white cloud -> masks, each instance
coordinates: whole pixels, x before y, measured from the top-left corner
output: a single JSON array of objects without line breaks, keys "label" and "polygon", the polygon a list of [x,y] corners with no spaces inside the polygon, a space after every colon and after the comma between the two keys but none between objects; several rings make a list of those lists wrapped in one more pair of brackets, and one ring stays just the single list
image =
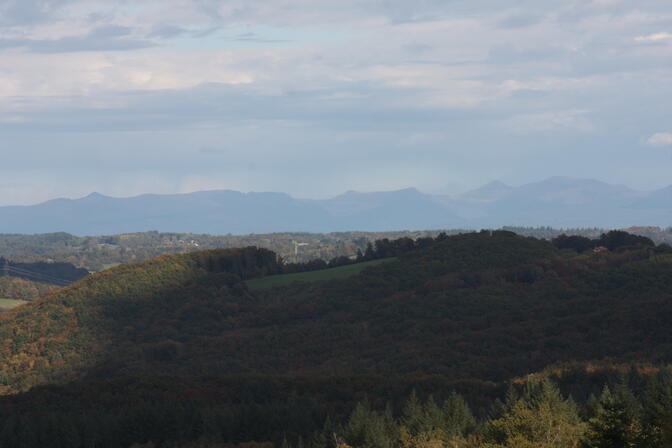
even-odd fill
[{"label": "white cloud", "polygon": [[657,133],[648,138],[647,144],[654,147],[665,147],[672,146],[672,133]]},{"label": "white cloud", "polygon": [[553,132],[591,133],[597,130],[597,126],[589,117],[590,111],[586,110],[561,110],[555,111],[516,115],[509,119],[504,120],[503,124],[505,128],[515,133],[522,134]]},{"label": "white cloud", "polygon": [[640,42],[658,42],[663,41],[672,40],[672,33],[664,32],[660,32],[644,36],[635,37],[635,41]]},{"label": "white cloud", "polygon": [[238,65],[246,61],[229,51],[180,53],[153,53],[149,49],[137,52],[108,54],[102,53],[78,53],[41,55],[16,53],[6,53],[3,57],[6,66],[0,73],[0,104],[3,98],[21,97],[21,103],[25,105],[27,99],[32,98],[43,107],[50,108],[55,98],[60,102],[69,99],[81,106],[87,107],[92,103],[100,104],[107,93],[115,92],[170,90],[188,89],[201,84],[212,83],[233,84],[248,84],[254,80],[254,72]]},{"label": "white cloud", "polygon": [[643,36],[635,37],[635,42],[659,42],[668,40],[672,40],[672,33],[654,33],[647,36]]}]

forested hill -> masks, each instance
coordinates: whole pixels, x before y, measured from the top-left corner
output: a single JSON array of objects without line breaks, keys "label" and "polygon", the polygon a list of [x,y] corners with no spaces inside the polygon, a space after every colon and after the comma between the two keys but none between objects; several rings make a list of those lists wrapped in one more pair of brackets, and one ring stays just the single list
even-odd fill
[{"label": "forested hill", "polygon": [[536,371],[557,362],[597,360],[663,362],[672,359],[672,255],[667,247],[656,247],[647,239],[616,232],[596,242],[576,237],[548,242],[501,231],[381,242],[362,258],[391,258],[350,277],[267,289],[249,289],[246,280],[303,268],[281,265],[273,252],[255,248],[216,250],[161,257],[141,263],[123,265],[91,276],[55,294],[0,316],[0,380],[3,393],[17,392],[38,384],[125,375],[211,376],[248,373],[297,376],[404,375],[439,374],[454,378],[506,379]]}]

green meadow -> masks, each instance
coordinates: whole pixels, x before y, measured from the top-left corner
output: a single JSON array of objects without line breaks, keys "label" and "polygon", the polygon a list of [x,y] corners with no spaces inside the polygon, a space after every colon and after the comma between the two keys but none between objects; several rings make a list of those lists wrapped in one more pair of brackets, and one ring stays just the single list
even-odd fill
[{"label": "green meadow", "polygon": [[0,298],[0,312],[5,311],[7,311],[20,305],[27,303],[27,301],[10,299]]}]

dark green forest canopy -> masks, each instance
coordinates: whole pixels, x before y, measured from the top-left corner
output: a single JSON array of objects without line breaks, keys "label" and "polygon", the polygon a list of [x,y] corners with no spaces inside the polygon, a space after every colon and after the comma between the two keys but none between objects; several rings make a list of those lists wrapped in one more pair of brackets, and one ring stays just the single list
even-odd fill
[{"label": "dark green forest canopy", "polygon": [[[672,369],[658,369],[672,358],[672,255],[668,246],[655,246],[650,240],[617,232],[591,239],[564,237],[551,241],[522,237],[506,230],[417,239],[381,240],[364,250],[351,276],[330,279],[324,270],[320,281],[253,290],[247,287],[248,280],[319,274],[325,261],[286,265],[271,251],[254,247],[212,250],[164,256],[144,262],[122,265],[91,276],[47,297],[0,316],[0,390],[9,396],[0,398],[0,445],[35,447],[126,447],[151,443],[156,447],[229,447],[253,441],[316,448],[328,448],[338,439],[355,447],[420,446],[434,439],[460,447],[505,446],[511,430],[522,431],[533,445],[541,429],[517,428],[521,421],[536,428],[539,413],[550,406],[567,443],[597,443],[609,436],[613,419],[626,422],[618,436],[631,441],[646,434],[649,447],[664,447],[672,433],[672,410],[664,397],[672,396]],[[561,391],[549,386],[526,386],[540,378],[552,378]],[[335,265],[354,261],[337,259]],[[602,392],[606,384],[615,392]]]},{"label": "dark green forest canopy", "polygon": [[146,262],[124,265],[89,277],[53,295],[0,316],[0,364],[5,392],[24,390],[34,385],[90,377],[167,374],[176,375],[268,374],[298,376],[438,374],[457,379],[503,380],[536,371],[556,362],[598,360],[668,362],[672,353],[672,332],[668,331],[672,316],[672,256],[649,244],[628,246],[600,253],[560,250],[550,242],[499,231],[380,243],[378,256],[399,255],[396,260],[373,266],[349,278],[256,291],[247,290],[244,280],[284,271],[274,252],[255,248],[217,250],[162,257]]},{"label": "dark green forest canopy", "polygon": [[672,438],[672,368],[642,369],[613,366],[585,369],[578,366],[565,366],[560,376],[546,373],[504,385],[474,380],[457,382],[438,376],[380,377],[339,377],[323,378],[263,376],[193,377],[131,377],[75,382],[62,386],[40,386],[26,393],[0,398],[0,446],[85,448],[90,447],[109,448],[134,446],[214,448],[290,446],[316,448],[339,447],[338,441],[357,448],[417,447],[496,448],[534,447],[539,448],[624,448],[667,448]]}]

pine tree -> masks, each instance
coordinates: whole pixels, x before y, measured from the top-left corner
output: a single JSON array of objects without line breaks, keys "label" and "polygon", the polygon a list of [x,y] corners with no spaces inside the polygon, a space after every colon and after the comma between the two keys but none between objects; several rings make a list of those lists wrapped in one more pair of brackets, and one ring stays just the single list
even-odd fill
[{"label": "pine tree", "polygon": [[667,447],[672,446],[672,367],[668,367],[658,372],[648,383],[643,398],[643,408],[645,432],[650,446],[656,446]]},{"label": "pine tree", "polygon": [[372,260],[376,258],[376,254],[373,246],[371,242],[368,242],[365,251],[363,259],[366,260]]},{"label": "pine tree", "polygon": [[634,448],[640,446],[642,437],[640,424],[635,410],[629,402],[626,390],[619,392],[612,393],[609,388],[605,387],[600,398],[595,417],[588,422],[588,427],[585,438],[581,444],[581,448]]},{"label": "pine tree", "polygon": [[425,415],[422,403],[420,402],[414,389],[403,407],[402,414],[401,425],[412,435],[416,435],[422,431],[424,427]]},{"label": "pine tree", "polygon": [[353,411],[344,432],[346,444],[359,448],[387,448],[391,446],[396,438],[396,434],[392,432],[390,423],[391,417],[391,413],[380,414],[371,409],[369,402],[365,400],[357,405]]},{"label": "pine tree", "polygon": [[580,438],[583,429],[578,416],[576,406],[572,400],[563,398],[556,386],[548,378],[537,382],[532,382],[527,386],[522,398],[513,403],[510,409],[500,418],[490,422],[488,428],[489,443],[483,446],[491,448],[567,448],[574,447]]},{"label": "pine tree", "polygon": [[[316,433],[310,442],[309,446],[312,448],[331,448],[333,444],[333,435],[343,432],[341,428],[337,425],[331,421],[331,419],[327,416],[324,424],[322,430]],[[299,438],[299,444],[302,444],[302,440]]]},{"label": "pine tree", "polygon": [[367,431],[370,430],[372,423],[370,406],[367,400],[358,403],[351,414],[347,425],[345,429],[345,437],[350,445],[359,447],[364,443],[367,436]]},{"label": "pine tree", "polygon": [[445,402],[443,406],[444,430],[448,436],[452,437],[457,436],[464,436],[471,427],[475,426],[476,421],[468,405],[462,397],[462,396],[454,392],[453,392]]},{"label": "pine tree", "polygon": [[432,395],[430,395],[427,400],[424,406],[424,416],[421,431],[430,431],[439,429],[443,430],[444,426],[444,416],[441,408],[437,404]]}]

